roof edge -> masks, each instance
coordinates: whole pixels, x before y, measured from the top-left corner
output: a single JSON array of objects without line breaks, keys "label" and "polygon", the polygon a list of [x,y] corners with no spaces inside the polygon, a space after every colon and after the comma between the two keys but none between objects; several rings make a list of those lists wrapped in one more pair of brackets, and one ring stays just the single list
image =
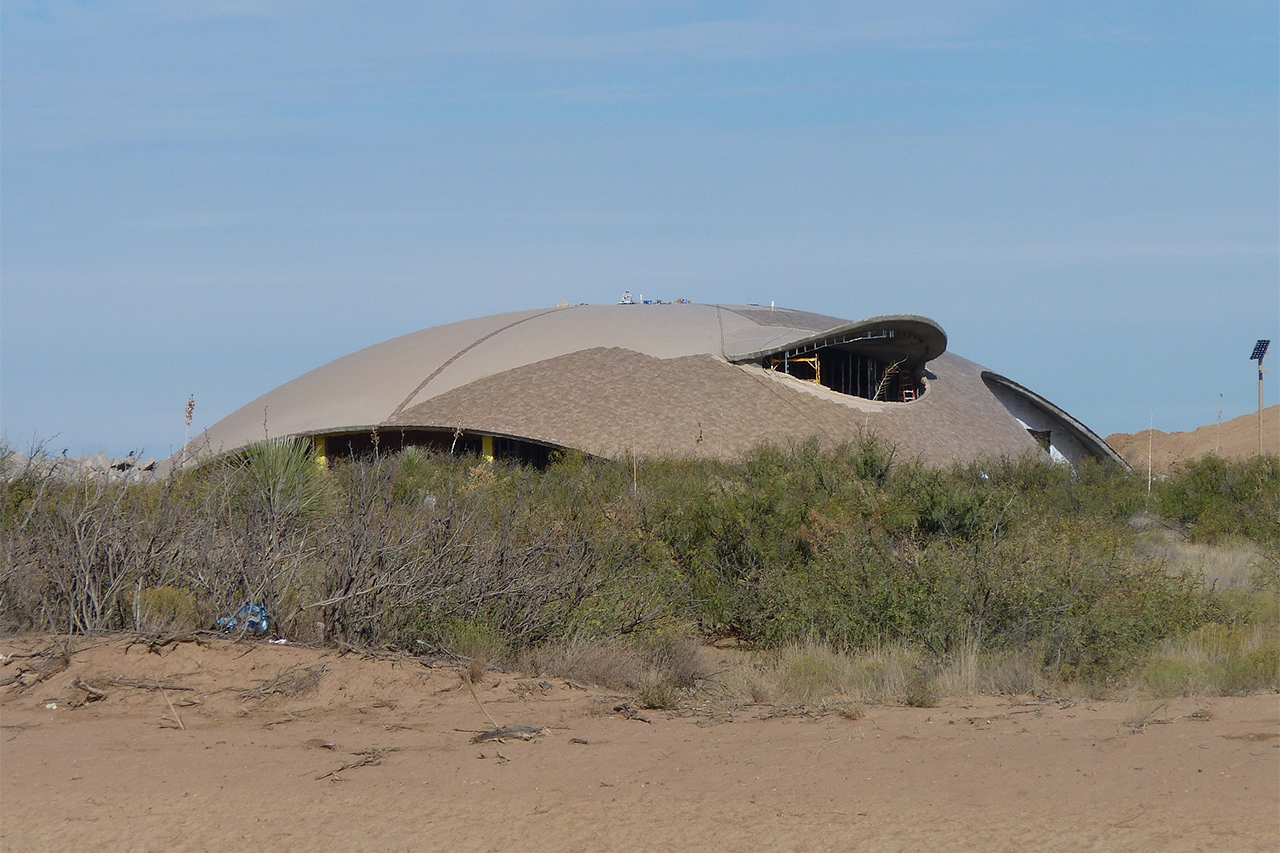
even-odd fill
[{"label": "roof edge", "polygon": [[1103,439],[1069,413],[1046,398],[1007,377],[989,370],[983,370],[980,375],[983,380],[997,384],[1020,395],[1039,408],[1062,421],[1074,437],[1098,456],[1117,463],[1126,471],[1132,471],[1131,466]]},{"label": "roof edge", "polygon": [[877,316],[839,325],[821,332],[750,353],[725,355],[728,361],[735,363],[756,361],[783,351],[819,344],[827,339],[880,330],[902,332],[919,340],[922,347],[921,362],[929,362],[946,351],[947,335],[944,329],[935,321],[927,317],[911,314],[893,314]]}]

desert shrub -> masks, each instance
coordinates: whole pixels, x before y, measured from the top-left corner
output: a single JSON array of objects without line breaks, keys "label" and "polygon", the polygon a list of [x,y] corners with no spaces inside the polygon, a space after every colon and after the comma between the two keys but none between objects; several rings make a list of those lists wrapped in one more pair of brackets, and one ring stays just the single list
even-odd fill
[{"label": "desert shrub", "polygon": [[1189,660],[1163,656],[1156,656],[1145,665],[1139,677],[1149,691],[1158,698],[1198,694],[1204,691],[1207,681],[1203,667]]},{"label": "desert shrub", "polygon": [[1015,496],[1029,509],[1041,514],[1067,515],[1107,522],[1124,521],[1145,506],[1145,481],[1126,472],[1122,467],[1108,461],[1088,459],[1073,466],[1057,464],[1038,454],[1011,459],[1006,458],[968,465],[959,471],[967,478],[973,481],[975,472],[992,490],[1002,493],[1006,500]]},{"label": "desert shrub", "polygon": [[141,590],[135,595],[126,595],[126,603],[133,605],[133,627],[141,631],[150,632],[191,630],[201,627],[201,618],[196,596],[189,590],[173,586],[161,586]]},{"label": "desert shrub", "polygon": [[1002,495],[987,483],[966,477],[950,476],[943,472],[918,472],[909,481],[904,477],[899,489],[905,492],[913,513],[915,530],[927,536],[938,535],[963,539],[971,539],[993,529],[999,522],[1004,509],[1001,501]]},{"label": "desert shrub", "polygon": [[449,477],[440,475],[448,463],[447,458],[420,447],[408,447],[394,458],[395,469],[391,489],[391,500],[397,504],[415,505],[435,502],[435,490],[442,490]]},{"label": "desert shrub", "polygon": [[419,510],[397,501],[398,468],[394,460],[377,455],[373,459],[338,463],[329,474],[331,494],[324,518],[308,538],[313,547],[308,555],[294,612],[306,612],[321,623],[324,637],[358,645],[380,644],[409,618],[405,614],[432,593],[426,576],[433,561],[445,560],[452,550],[440,527],[440,520],[426,507]]},{"label": "desert shrub", "polygon": [[1159,487],[1156,503],[1157,511],[1163,516],[1189,526],[1194,541],[1213,542],[1235,536],[1261,543],[1274,543],[1280,540],[1280,459],[1273,456],[1260,456],[1245,462],[1229,462],[1212,455],[1179,465],[1172,476]]},{"label": "desert shrub", "polygon": [[4,528],[3,547],[4,570],[0,578],[0,607],[6,627],[85,633],[133,626],[134,617],[127,594],[140,587],[167,586],[181,573],[185,562],[184,545],[191,539],[181,507],[169,500],[151,501],[146,488],[96,479],[71,482],[50,478],[44,481],[20,516],[11,518]]},{"label": "desert shrub", "polygon": [[1229,588],[1215,596],[1219,609],[1219,617],[1222,622],[1231,625],[1275,624],[1280,623],[1280,597],[1268,591],[1256,591],[1252,589]]},{"label": "desert shrub", "polygon": [[6,469],[15,467],[15,470],[5,470],[0,491],[0,523],[7,528],[19,523],[19,518],[29,510],[40,491],[43,477],[30,464],[23,466],[21,470],[16,470],[16,464],[5,458],[4,463]]},{"label": "desert shrub", "polygon": [[[1222,591],[1137,543],[1126,522],[1145,499],[1145,482],[1105,465],[1057,466],[1025,457],[937,470],[895,461],[893,449],[864,436],[842,447],[824,449],[815,442],[759,448],[739,461],[650,460],[619,464],[571,453],[556,454],[545,470],[418,450],[335,462],[326,473],[303,442],[274,442],[160,483],[115,484],[10,471],[0,482],[0,629],[103,630],[141,625],[139,604],[174,622],[206,624],[251,602],[267,605],[286,634],[357,646],[396,646],[499,662],[545,650],[546,667],[597,672],[601,683],[651,686],[655,703],[696,683],[701,666],[690,637],[731,635],[769,650],[794,649],[813,642],[839,656],[835,684],[797,657],[794,682],[761,683],[763,693],[810,698],[830,689],[865,702],[945,690],[1031,690],[1057,679],[1106,684],[1143,669],[1165,642],[1208,625],[1274,625],[1280,605],[1272,591],[1280,546],[1249,512],[1230,530],[1263,558],[1251,583],[1245,569]],[[1225,464],[1176,476],[1160,499],[1179,520],[1208,530],[1239,514],[1245,501],[1267,506],[1275,467]],[[149,600],[168,587],[191,596]]]},{"label": "desert shrub", "polygon": [[751,606],[759,620],[738,620],[747,637],[770,646],[789,643],[809,635],[845,648],[869,648],[896,642],[912,643],[936,658],[947,655],[968,638],[976,638],[983,649],[996,651],[1034,646],[1042,651],[1047,666],[1066,669],[1071,677],[1103,677],[1132,663],[1163,637],[1191,628],[1213,615],[1212,601],[1201,595],[1193,577],[1165,573],[1161,567],[1132,560],[1123,551],[1122,533],[1066,518],[1022,522],[1000,537],[986,531],[976,538],[890,539],[854,529],[836,534],[805,563],[788,569],[761,568],[754,583],[740,584],[736,594],[741,601],[754,596]]},{"label": "desert shrub", "polygon": [[1280,541],[1269,543],[1258,561],[1250,579],[1253,588],[1272,597],[1273,601],[1280,599]]}]

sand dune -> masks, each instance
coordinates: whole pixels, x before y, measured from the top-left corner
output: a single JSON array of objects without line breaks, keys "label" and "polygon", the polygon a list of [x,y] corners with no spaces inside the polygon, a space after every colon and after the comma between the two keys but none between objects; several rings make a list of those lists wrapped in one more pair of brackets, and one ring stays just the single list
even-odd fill
[{"label": "sand dune", "polygon": [[[871,707],[861,719],[778,715],[788,710],[752,704],[690,712],[621,712],[626,698],[554,679],[491,672],[477,689],[479,706],[454,670],[410,658],[374,659],[256,643],[184,643],[155,650],[120,639],[98,639],[39,681],[35,671],[0,690],[3,731],[0,845],[7,851],[62,850],[620,850],[1196,850],[1273,851],[1280,846],[1280,703],[1275,695],[1152,704],[997,697],[949,700],[937,708]],[[547,727],[532,741],[472,743],[475,734],[493,726],[485,712],[501,724]],[[3,641],[4,653],[27,653],[48,645],[46,637]],[[9,658],[0,680],[47,661],[37,658]]]},{"label": "sand dune", "polygon": [[[1258,454],[1258,420],[1256,412],[1223,423],[1220,429],[1217,424],[1201,427],[1193,431],[1168,433],[1157,430],[1144,430],[1135,434],[1119,433],[1110,436],[1105,440],[1136,470],[1146,471],[1148,459],[1148,441],[1151,436],[1152,466],[1157,473],[1167,473],[1177,463],[1215,453],[1227,459],[1240,460],[1251,458]],[[1273,455],[1280,455],[1280,404],[1263,410],[1263,451]]]}]

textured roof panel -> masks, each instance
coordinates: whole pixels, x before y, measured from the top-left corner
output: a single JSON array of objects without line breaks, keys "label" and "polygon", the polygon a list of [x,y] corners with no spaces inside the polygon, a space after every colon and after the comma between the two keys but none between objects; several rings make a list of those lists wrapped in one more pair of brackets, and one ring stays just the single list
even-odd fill
[{"label": "textured roof panel", "polygon": [[933,364],[934,377],[918,402],[869,404],[832,392],[749,365],[734,365],[708,355],[662,360],[619,348],[595,348],[517,368],[445,393],[403,412],[387,426],[464,427],[472,431],[525,437],[606,457],[622,457],[633,451],[642,456],[734,457],[763,442],[782,444],[815,436],[829,445],[855,439],[866,428],[898,447],[900,458],[918,458],[932,465],[996,455],[1018,456],[1039,446],[1010,416],[981,380],[981,368],[962,358],[946,355]]}]

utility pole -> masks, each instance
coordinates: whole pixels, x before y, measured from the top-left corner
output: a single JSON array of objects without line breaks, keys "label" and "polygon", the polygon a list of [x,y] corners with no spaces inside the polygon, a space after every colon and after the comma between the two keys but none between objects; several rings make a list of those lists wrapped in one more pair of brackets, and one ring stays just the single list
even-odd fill
[{"label": "utility pole", "polygon": [[1263,378],[1266,371],[1262,368],[1263,360],[1269,347],[1270,340],[1258,340],[1249,359],[1258,361],[1258,456],[1263,455],[1263,410],[1264,406],[1263,385]]}]

